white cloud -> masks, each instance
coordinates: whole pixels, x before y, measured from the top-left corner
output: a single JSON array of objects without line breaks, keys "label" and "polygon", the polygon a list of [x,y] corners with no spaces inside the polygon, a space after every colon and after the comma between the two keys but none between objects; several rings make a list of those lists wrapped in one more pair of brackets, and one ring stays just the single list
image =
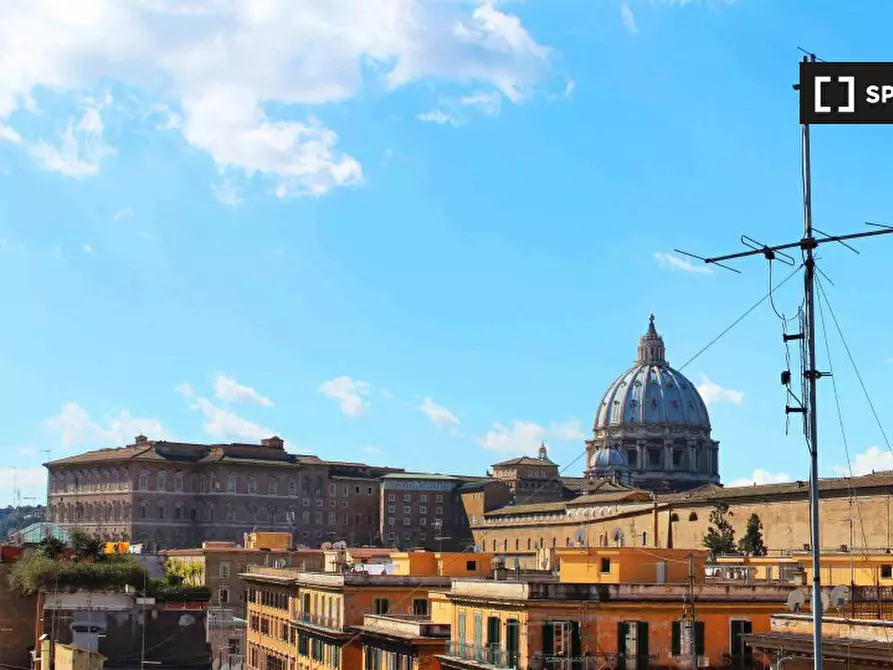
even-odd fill
[{"label": "white cloud", "polygon": [[0,140],[8,141],[14,144],[21,144],[22,139],[20,134],[12,128],[0,122]]},{"label": "white cloud", "polygon": [[721,403],[739,404],[743,404],[744,395],[743,391],[724,388],[712,381],[705,375],[701,374],[701,384],[696,387],[706,405]]},{"label": "white cloud", "polygon": [[628,5],[624,4],[620,8],[622,22],[625,29],[631,33],[635,34],[639,33],[636,23],[635,17],[632,11]]},{"label": "white cloud", "polygon": [[189,383],[183,383],[175,387],[175,391],[180,394],[187,397],[194,395],[193,389]]},{"label": "white cloud", "polygon": [[28,151],[42,169],[57,172],[73,178],[84,178],[97,174],[103,159],[116,154],[117,150],[106,143],[103,137],[104,124],[100,115],[101,106],[87,100],[83,105],[81,118],[76,123],[74,118],[69,119],[58,144],[51,144],[44,140],[39,140],[28,144]]},{"label": "white cloud", "polygon": [[455,126],[459,125],[458,120],[442,111],[438,110],[433,110],[428,112],[422,113],[416,117],[420,120],[426,122],[434,123],[440,125],[447,125],[447,124]]},{"label": "white cloud", "polygon": [[142,434],[152,439],[168,439],[168,433],[158,420],[154,419],[134,417],[124,410],[107,418],[101,423],[93,420],[84,409],[74,402],[68,402],[62,408],[59,414],[46,420],[44,424],[47,429],[60,435],[62,445],[66,450],[76,446],[97,447],[121,446],[132,443],[135,436]]},{"label": "white cloud", "polygon": [[235,379],[227,377],[223,374],[218,374],[215,378],[214,384],[216,397],[227,402],[246,402],[259,404],[268,407],[273,407],[275,403],[268,397],[263,395],[251,387],[238,383]]},{"label": "white cloud", "polygon": [[366,453],[373,454],[377,454],[381,453],[381,449],[373,445],[368,445],[363,448],[363,451]]},{"label": "white cloud", "polygon": [[115,213],[113,217],[113,221],[119,221],[124,219],[133,217],[133,212],[131,208],[125,207]]},{"label": "white cloud", "polygon": [[[887,449],[882,449],[877,446],[871,446],[864,452],[852,459],[852,474],[856,476],[860,475],[869,474],[875,471],[880,471],[893,470],[893,454]],[[839,476],[850,476],[850,467],[844,465],[833,467]]]},{"label": "white cloud", "polygon": [[94,253],[94,249],[92,245],[88,244],[84,244],[83,246],[82,244],[82,249],[85,253],[89,255],[93,255]]},{"label": "white cloud", "polygon": [[258,444],[262,439],[270,437],[276,434],[274,430],[251,421],[229,410],[222,409],[203,397],[192,397],[190,408],[201,412],[206,417],[202,427],[208,435],[218,439],[238,441],[242,440]]},{"label": "white cloud", "polygon": [[491,429],[484,437],[477,440],[478,444],[488,450],[530,455],[536,453],[542,443],[549,440],[566,441],[583,439],[584,436],[580,430],[580,421],[576,420],[561,422],[552,422],[550,426],[546,428],[534,422],[526,421],[515,421],[510,428],[500,423],[494,423]]},{"label": "white cloud", "polygon": [[712,274],[712,269],[706,266],[696,265],[674,254],[663,252],[655,252],[653,256],[660,266],[671,271],[681,271],[693,274]]},{"label": "white cloud", "polygon": [[370,406],[365,398],[371,390],[371,385],[365,382],[352,379],[346,376],[339,376],[322,384],[318,390],[328,398],[339,401],[341,411],[346,415],[353,418],[361,417]]},{"label": "white cloud", "polygon": [[502,95],[497,92],[481,92],[466,96],[460,97],[459,102],[461,105],[475,108],[487,115],[494,116],[500,113],[501,107]]},{"label": "white cloud", "polygon": [[[273,178],[282,196],[319,195],[337,187],[363,182],[361,163],[338,148],[338,135],[307,112],[307,107],[353,99],[367,83],[379,83],[391,90],[430,78],[499,91],[515,103],[528,98],[549,73],[549,49],[535,41],[516,17],[498,9],[493,1],[478,2],[472,10],[467,4],[426,0],[221,0],[217,1],[147,0],[128,2],[101,0],[61,3],[56,0],[34,0],[5,5],[0,30],[0,120],[7,120],[14,110],[36,110],[35,91],[41,87],[59,92],[81,92],[110,79],[155,97],[151,114],[160,120],[157,127],[180,132],[190,144],[208,153],[218,167]],[[92,175],[111,150],[95,132],[79,139],[72,123],[59,148],[39,141],[33,154],[43,166],[77,176]]]},{"label": "white cloud", "polygon": [[740,478],[726,484],[727,487],[735,487],[765,484],[781,483],[791,481],[791,477],[786,473],[773,473],[759,469],[753,471],[750,477]]},{"label": "white cloud", "polygon": [[430,397],[426,397],[418,409],[421,411],[439,428],[443,427],[449,429],[451,433],[455,435],[457,430],[461,423],[454,413],[447,408],[436,404]]},{"label": "white cloud", "polygon": [[573,79],[568,79],[565,86],[564,95],[566,97],[570,97],[574,92],[576,88],[576,83]]}]

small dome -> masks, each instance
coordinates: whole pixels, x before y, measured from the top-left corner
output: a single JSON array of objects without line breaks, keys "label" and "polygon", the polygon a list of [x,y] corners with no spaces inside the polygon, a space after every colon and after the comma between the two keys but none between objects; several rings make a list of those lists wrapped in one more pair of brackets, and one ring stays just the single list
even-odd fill
[{"label": "small dome", "polygon": [[651,314],[648,330],[640,340],[637,360],[633,366],[618,377],[606,391],[597,410],[594,425],[596,431],[614,426],[643,424],[658,425],[676,425],[701,428],[710,431],[710,421],[706,406],[693,383],[682,374],[670,367],[665,357],[665,346],[662,338],[657,332]]},{"label": "small dome", "polygon": [[599,448],[596,452],[590,466],[598,468],[623,469],[628,469],[628,462],[625,456],[620,450],[613,448]]}]

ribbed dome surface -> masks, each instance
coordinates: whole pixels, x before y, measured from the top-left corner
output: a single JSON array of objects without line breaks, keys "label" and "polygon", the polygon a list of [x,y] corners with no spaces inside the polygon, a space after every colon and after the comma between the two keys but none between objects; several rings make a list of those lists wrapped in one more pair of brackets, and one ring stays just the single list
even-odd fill
[{"label": "ribbed dome surface", "polygon": [[606,468],[620,468],[624,469],[628,467],[628,463],[626,458],[620,450],[612,448],[599,448],[596,452],[594,457],[591,463],[591,467]]},{"label": "ribbed dome surface", "polygon": [[595,430],[622,425],[653,424],[701,427],[709,431],[710,421],[706,406],[694,385],[684,375],[670,367],[665,358],[665,350],[662,338],[657,334],[652,315],[647,334],[640,339],[638,359],[635,365],[619,376],[606,391],[597,410],[594,425]]}]

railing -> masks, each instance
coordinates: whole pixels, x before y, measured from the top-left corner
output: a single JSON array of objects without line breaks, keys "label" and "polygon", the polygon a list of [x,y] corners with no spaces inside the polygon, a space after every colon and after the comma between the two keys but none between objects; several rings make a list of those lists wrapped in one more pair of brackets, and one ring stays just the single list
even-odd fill
[{"label": "railing", "polygon": [[549,655],[537,653],[530,658],[527,670],[643,670],[653,667],[657,660],[658,655],[627,656],[609,653],[590,654],[583,656]]},{"label": "railing", "polygon": [[295,621],[333,630],[341,630],[340,623],[335,617],[331,617],[323,616],[302,611],[300,611],[295,613]]},{"label": "railing", "polygon": [[504,649],[488,646],[478,646],[452,641],[450,645],[448,655],[462,660],[475,662],[484,667],[507,669],[519,668],[519,652],[508,652]]}]

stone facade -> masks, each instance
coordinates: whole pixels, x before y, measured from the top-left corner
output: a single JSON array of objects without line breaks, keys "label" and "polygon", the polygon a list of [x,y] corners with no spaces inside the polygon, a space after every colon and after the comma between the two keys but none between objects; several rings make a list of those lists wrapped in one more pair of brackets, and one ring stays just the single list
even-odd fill
[{"label": "stone facade", "polygon": [[150,440],[139,435],[133,444],[122,448],[104,449],[47,463],[50,519],[67,529],[77,525],[106,540],[120,539],[160,548],[196,547],[205,541],[242,541],[243,534],[259,528],[291,532],[297,545],[317,547],[324,541],[344,540],[350,543],[369,543],[379,537],[379,477],[396,469],[346,463],[330,463],[313,456],[288,454],[280,438],[268,438],[259,445],[241,444],[192,444]]},{"label": "stone facade", "polygon": [[[476,543],[481,548],[520,559],[522,567],[537,566],[537,549],[570,546],[629,546],[699,548],[710,524],[709,513],[719,501],[729,506],[737,539],[743,536],[749,516],[757,513],[763,524],[763,538],[769,551],[802,551],[809,546],[808,482],[800,482],[729,488],[710,486],[686,493],[661,495],[641,491],[636,494],[610,493],[588,496],[561,503],[507,507],[489,512],[472,528]],[[893,548],[893,471],[854,477],[821,480],[820,529],[823,550],[856,552],[862,550],[884,551]]]},{"label": "stone facade", "polygon": [[521,504],[556,501],[564,499],[564,487],[560,478],[558,465],[548,458],[546,446],[542,444],[536,458],[525,456],[504,461],[491,465],[493,478],[502,481],[508,486],[513,504]]}]

